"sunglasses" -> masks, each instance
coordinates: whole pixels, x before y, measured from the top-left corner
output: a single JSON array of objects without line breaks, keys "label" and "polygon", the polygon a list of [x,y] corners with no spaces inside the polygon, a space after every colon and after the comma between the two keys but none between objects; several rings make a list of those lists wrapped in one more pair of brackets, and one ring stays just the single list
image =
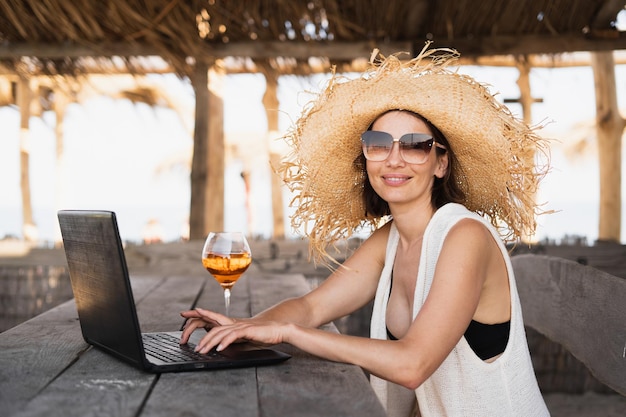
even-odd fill
[{"label": "sunglasses", "polygon": [[428,159],[433,145],[445,150],[446,148],[436,143],[433,137],[427,134],[417,133],[409,133],[404,135],[398,139],[394,139],[391,134],[386,132],[369,130],[364,132],[361,136],[362,147],[365,158],[370,161],[379,162],[386,160],[391,153],[394,143],[398,141],[401,158],[407,163],[416,164],[424,164]]}]

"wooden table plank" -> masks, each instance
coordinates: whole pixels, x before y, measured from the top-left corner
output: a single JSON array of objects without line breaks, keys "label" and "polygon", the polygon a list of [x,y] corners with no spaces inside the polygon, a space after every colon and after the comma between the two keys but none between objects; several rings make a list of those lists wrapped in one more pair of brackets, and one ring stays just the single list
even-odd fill
[{"label": "wooden table plank", "polygon": [[[257,368],[261,415],[272,416],[323,416],[332,411],[332,415],[382,416],[386,415],[382,406],[371,389],[368,379],[360,368],[356,366],[322,360],[290,346],[281,345],[277,348],[293,355],[292,359],[279,366]],[[304,294],[310,290],[303,275],[297,274],[284,275],[264,274],[256,276],[250,283],[252,313],[256,314],[288,296],[292,297]],[[332,323],[322,327],[325,331],[338,332]]]},{"label": "wooden table plank", "polygon": [[68,369],[64,372],[32,400],[23,406],[21,412],[16,415],[20,417],[57,415],[67,417],[113,416],[130,417],[137,415],[141,408],[144,400],[150,393],[150,389],[158,376],[143,372],[109,355],[94,348],[90,348]]},{"label": "wooden table plank", "polygon": [[[219,412],[220,417],[258,417],[257,381],[255,368],[236,369],[162,374],[145,406],[142,415],[153,416],[170,416],[174,415],[203,416]],[[205,277],[172,277],[154,293],[150,295],[149,306],[144,302],[140,309],[154,305],[155,301],[165,308],[154,316],[142,311],[140,321],[143,328],[155,330],[177,330],[182,322],[179,312],[190,307],[195,299],[179,293],[178,288],[196,286],[195,294],[202,291],[198,300],[198,306],[224,312],[223,290],[207,271]],[[247,290],[247,278],[245,274],[238,282],[233,290],[231,301],[231,309],[234,315],[249,316],[249,296]],[[166,329],[159,322],[177,321],[177,327]]]},{"label": "wooden table plank", "polygon": [[[45,395],[51,384],[57,378],[61,378],[68,367],[70,371],[74,368],[73,361],[91,357],[92,353],[81,355],[90,347],[83,339],[79,324],[74,300],[69,301],[22,324],[0,334],[0,408],[5,415],[10,415],[25,408],[31,399],[40,395]],[[160,278],[137,277],[131,281],[135,297],[139,300],[159,286]],[[90,366],[97,370],[98,361]],[[117,360],[107,356],[107,362]],[[68,398],[74,398],[79,389]],[[126,369],[129,365],[122,364]]]},{"label": "wooden table plank", "polygon": [[[287,345],[280,345],[275,348],[293,355],[291,359],[278,365],[256,368],[256,376],[259,392],[258,402],[260,416],[317,416],[326,415],[331,411],[337,415],[384,416],[384,410],[374,394],[365,375],[359,367],[327,361],[309,355],[304,352]],[[255,269],[243,275],[233,289],[233,300],[237,297],[243,297],[244,291],[249,303],[248,310],[243,310],[241,303],[234,303],[233,317],[247,317],[258,313],[286,298],[305,294],[310,288],[302,274],[263,274]],[[214,291],[205,291],[198,304],[203,307],[221,311],[223,302],[220,288],[217,284]],[[333,324],[322,327],[328,331],[337,331]]]},{"label": "wooden table plank", "polygon": [[250,292],[251,314],[255,315],[285,299],[303,295],[312,289],[307,283],[305,277],[301,274],[280,274],[260,273],[255,275],[255,281],[249,285],[248,291]]},{"label": "wooden table plank", "polygon": [[256,372],[255,368],[242,368],[238,369],[192,372],[188,373],[164,374],[160,376],[159,382],[155,387],[146,405],[142,415],[153,417],[186,416],[252,417],[258,417],[258,405]]},{"label": "wooden table plank", "polygon": [[292,359],[279,366],[257,368],[260,411],[260,416],[290,416],[307,417],[333,415],[341,416],[378,417],[386,416],[385,411],[373,392],[365,375],[358,367],[319,359],[294,348],[279,346],[279,349],[293,355]]},{"label": "wooden table plank", "polygon": [[[144,298],[136,299],[138,318],[142,332],[167,331],[175,331],[180,330],[184,322],[179,313],[190,308],[199,293],[205,285],[207,277],[193,277],[171,276],[158,280],[159,284],[150,292],[147,300]],[[151,279],[147,276],[142,276],[141,279]]]},{"label": "wooden table plank", "polygon": [[[254,270],[244,273],[231,290],[231,316],[236,317],[250,317],[251,313],[250,304],[249,277],[256,276]],[[207,271],[208,278],[205,286],[197,302],[197,306],[205,309],[209,309],[223,314],[225,312],[224,293],[222,288],[212,276]]]},{"label": "wooden table plank", "polygon": [[[211,415],[247,417],[286,415],[301,416],[326,415],[331,411],[342,415],[377,416],[384,415],[363,374],[358,367],[321,360],[289,346],[278,346],[294,356],[289,361],[276,365],[254,368],[162,374],[158,375],[143,372],[95,348],[88,348],[80,333],[74,301],[70,301],[28,322],[0,335],[0,407],[3,415],[37,416],[55,413],[66,416],[93,416],[97,415],[130,416]],[[144,331],[173,330],[180,327],[179,311],[188,308],[199,293],[199,305],[217,310],[223,309],[223,291],[210,276],[205,277],[161,276],[133,276],[132,283],[140,321]],[[266,276],[252,268],[233,288],[232,309],[235,316],[249,316],[287,297],[296,296],[309,290],[302,275]],[[336,331],[330,324],[326,330]]]},{"label": "wooden table plank", "polygon": [[18,326],[8,330],[0,334],[0,408],[5,415],[10,415],[24,407],[27,403],[33,397],[77,358],[88,346],[83,340],[78,324],[75,305],[73,299]]}]

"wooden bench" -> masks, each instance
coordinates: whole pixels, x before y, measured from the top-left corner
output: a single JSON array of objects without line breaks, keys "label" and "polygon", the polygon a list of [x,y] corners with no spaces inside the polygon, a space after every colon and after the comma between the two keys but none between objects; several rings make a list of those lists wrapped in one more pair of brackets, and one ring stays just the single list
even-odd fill
[{"label": "wooden bench", "polygon": [[529,254],[525,254],[512,257],[526,327],[530,327],[566,348],[573,356],[583,363],[595,378],[616,392],[626,396],[626,279],[616,277],[588,266],[560,258]]}]

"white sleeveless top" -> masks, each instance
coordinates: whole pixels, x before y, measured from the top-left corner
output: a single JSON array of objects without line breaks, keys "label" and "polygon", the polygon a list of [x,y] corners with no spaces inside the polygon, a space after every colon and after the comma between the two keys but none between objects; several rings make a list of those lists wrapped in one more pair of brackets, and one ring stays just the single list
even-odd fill
[{"label": "white sleeveless top", "polygon": [[[414,392],[421,417],[464,416],[518,416],[523,417],[550,416],[538,387],[528,348],[519,299],[512,266],[506,249],[494,227],[484,218],[468,210],[460,204],[450,203],[442,207],[434,214],[425,231],[414,297],[413,318],[418,314],[429,293],[439,255],[448,231],[461,219],[470,218],[482,222],[490,231],[499,246],[506,263],[510,286],[511,308],[511,320],[509,340],[505,350],[501,356],[491,363],[484,362],[473,351],[463,336],[437,370]],[[391,273],[399,239],[397,228],[392,224],[388,241],[385,265],[380,278],[374,304],[371,323],[371,338],[386,340],[386,310],[391,286]],[[389,416],[407,416],[413,406],[406,401],[414,402],[413,398],[407,399],[406,395],[399,394],[404,388],[371,375],[371,384]]]}]

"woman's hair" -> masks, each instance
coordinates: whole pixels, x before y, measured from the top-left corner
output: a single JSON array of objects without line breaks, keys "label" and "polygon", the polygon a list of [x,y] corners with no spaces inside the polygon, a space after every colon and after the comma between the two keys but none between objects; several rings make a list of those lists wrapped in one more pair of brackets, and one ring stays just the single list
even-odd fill
[{"label": "woman's hair", "polygon": [[[436,142],[446,147],[446,149],[435,147],[438,156],[448,152],[448,167],[446,173],[443,178],[435,177],[431,196],[431,203],[437,209],[450,202],[458,203],[462,204],[465,200],[465,195],[459,186],[456,171],[458,162],[447,140],[441,131],[423,116],[414,112],[406,110],[399,110],[413,115],[424,122],[429,128]],[[365,157],[362,152],[355,161],[355,166],[364,171],[363,199],[367,217],[382,217],[391,214],[388,203],[377,194],[370,183],[367,173]],[[371,130],[371,124],[368,130]]]}]

